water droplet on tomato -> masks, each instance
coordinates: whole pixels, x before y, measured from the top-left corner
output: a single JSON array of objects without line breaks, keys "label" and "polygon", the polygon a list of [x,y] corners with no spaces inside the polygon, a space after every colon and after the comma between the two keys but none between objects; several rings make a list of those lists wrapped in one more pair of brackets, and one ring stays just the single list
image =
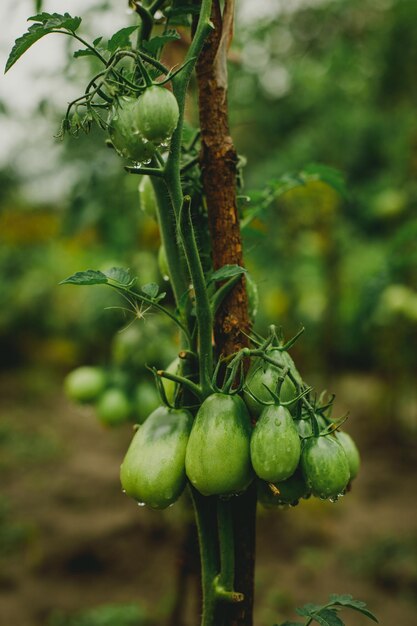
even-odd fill
[{"label": "water droplet on tomato", "polygon": [[138,500],[137,505],[140,507],[145,507],[146,505],[146,503],[144,502],[139,502]]}]

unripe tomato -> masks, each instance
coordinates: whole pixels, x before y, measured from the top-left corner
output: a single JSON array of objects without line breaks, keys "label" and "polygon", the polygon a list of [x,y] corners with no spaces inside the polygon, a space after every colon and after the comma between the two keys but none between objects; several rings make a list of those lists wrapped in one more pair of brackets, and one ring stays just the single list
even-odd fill
[{"label": "unripe tomato", "polygon": [[139,183],[138,188],[140,207],[145,213],[151,217],[155,218],[157,210],[157,202],[156,197],[150,177],[145,175],[141,179]]},{"label": "unripe tomato", "polygon": [[346,455],[348,461],[350,473],[350,479],[353,480],[357,475],[359,471],[360,465],[360,455],[357,447],[351,436],[347,433],[343,431],[337,431],[333,434],[335,434],[337,440],[342,447]]},{"label": "unripe tomato", "polygon": [[131,412],[131,407],[125,393],[120,389],[114,387],[107,390],[102,394],[97,403],[96,408],[98,418],[104,425],[115,426],[128,420]]},{"label": "unripe tomato", "polygon": [[179,110],[177,101],[173,93],[167,89],[161,86],[154,85],[146,89],[142,95],[138,98],[138,105],[136,109],[136,125],[143,138],[156,144],[161,144],[169,139],[172,135],[178,123],[179,115]]},{"label": "unripe tomato", "polygon": [[344,490],[349,482],[350,476],[349,465],[345,452],[334,436],[326,436],[312,437],[304,441],[301,456],[301,466],[306,483],[312,494],[323,499],[332,498],[337,498]]},{"label": "unripe tomato", "polygon": [[155,509],[161,509],[165,508],[177,500],[184,488],[186,480],[185,469],[185,453],[193,419],[191,414],[185,410],[170,409],[160,405],[146,420],[134,436],[121,466],[120,477],[123,490],[140,503],[144,503]]},{"label": "unripe tomato", "polygon": [[98,396],[102,393],[106,385],[106,376],[102,369],[98,367],[86,366],[82,366],[69,373],[65,379],[64,384],[64,388],[67,395],[71,400],[82,403],[94,402]]},{"label": "unripe tomato", "polygon": [[128,97],[122,97],[118,105],[113,108],[109,121],[108,132],[113,145],[117,152],[123,157],[139,163],[145,162],[152,158],[155,149],[152,143],[146,140],[142,137],[136,124],[137,99]]},{"label": "unripe tomato", "polygon": [[[281,373],[280,369],[257,358],[252,365],[249,372],[246,384],[247,390],[252,392],[258,398],[262,401],[271,402],[272,398],[270,394],[265,387],[266,386],[275,392],[277,387],[278,379]],[[281,401],[285,402],[293,400],[297,395],[297,391],[295,386],[288,376],[286,376],[281,387],[280,396]],[[259,416],[264,408],[264,405],[251,397],[249,393],[245,392],[244,396],[245,402],[251,412],[255,416]],[[289,358],[293,364],[291,357],[286,353],[276,349],[268,350],[268,356],[281,363],[283,367],[290,367]]]},{"label": "unripe tomato", "polygon": [[291,476],[298,466],[301,450],[300,438],[290,412],[284,406],[271,405],[264,409],[253,431],[250,446],[252,464],[256,474],[264,480],[273,483],[285,480]]},{"label": "unripe tomato", "polygon": [[273,490],[265,481],[259,480],[257,485],[258,489],[258,501],[267,508],[279,505],[295,505],[303,497],[308,496],[308,488],[300,467],[298,467],[294,473],[290,477],[283,481],[273,484]]},{"label": "unripe tomato", "polygon": [[249,415],[242,399],[236,395],[232,396],[215,392],[205,400],[198,410],[187,447],[186,458],[186,473],[194,487],[204,495],[224,495],[238,493],[244,490],[252,481],[253,475],[250,460],[250,441],[251,427]]},{"label": "unripe tomato", "polygon": [[154,385],[150,382],[145,380],[137,385],[134,394],[134,414],[137,419],[138,423],[142,424],[151,413],[159,406],[160,402],[159,395]]}]

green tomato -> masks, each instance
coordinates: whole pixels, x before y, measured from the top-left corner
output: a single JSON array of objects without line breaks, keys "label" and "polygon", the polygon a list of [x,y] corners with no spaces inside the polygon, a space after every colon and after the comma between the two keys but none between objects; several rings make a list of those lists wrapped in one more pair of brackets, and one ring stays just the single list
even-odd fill
[{"label": "green tomato", "polygon": [[323,499],[332,499],[336,498],[345,490],[350,478],[349,464],[345,452],[334,436],[326,436],[312,437],[308,439],[304,440],[301,456],[301,467],[308,487],[312,494]]},{"label": "green tomato", "polygon": [[138,108],[137,99],[128,97],[122,97],[118,105],[113,108],[109,121],[108,132],[113,145],[119,155],[132,161],[140,163],[148,161],[152,158],[155,149],[152,143],[148,142],[141,135],[136,125],[137,109]]},{"label": "green tomato", "polygon": [[105,373],[100,367],[82,366],[69,373],[65,379],[64,384],[64,388],[67,395],[71,400],[82,403],[87,403],[95,401],[97,397],[101,394],[105,387],[107,382]]},{"label": "green tomato", "polygon": [[297,430],[290,412],[284,406],[271,405],[264,409],[253,431],[250,445],[252,465],[258,477],[273,483],[285,480],[293,474],[298,465],[301,452],[301,444]]},{"label": "green tomato", "polygon": [[139,183],[138,188],[140,207],[145,213],[151,217],[156,218],[157,210],[157,202],[156,197],[150,176],[144,175],[141,179]]},{"label": "green tomato", "polygon": [[264,481],[259,480],[257,485],[258,489],[258,501],[267,508],[279,505],[296,505],[300,499],[308,496],[308,488],[299,465],[295,471],[290,477],[283,481],[276,483],[270,485]]},{"label": "green tomato", "polygon": [[308,419],[300,419],[295,421],[295,425],[297,429],[299,437],[302,439],[310,437],[313,435],[313,431],[312,427],[311,420],[307,418]]},{"label": "green tomato", "polygon": [[142,95],[138,98],[138,105],[135,111],[136,115],[135,119],[137,127],[143,138],[155,144],[161,144],[170,139],[178,123],[179,115],[179,110],[177,101],[173,93],[167,89],[161,86],[154,85],[146,89]]},{"label": "green tomato", "polygon": [[159,395],[154,385],[150,382],[146,380],[138,384],[134,392],[134,414],[140,424],[142,424],[153,411],[159,406],[160,402]]},{"label": "green tomato", "polygon": [[141,504],[146,504],[155,509],[163,509],[176,501],[183,491],[186,482],[185,467],[185,457],[187,445],[193,419],[191,414],[185,410],[178,410],[160,406],[148,418],[135,434],[121,466],[120,477],[123,490]]},{"label": "green tomato", "polygon": [[115,426],[127,421],[131,412],[131,406],[124,392],[120,389],[114,387],[106,390],[99,399],[96,405],[97,416],[102,423],[109,426]]},{"label": "green tomato", "polygon": [[337,440],[342,447],[346,455],[348,461],[350,473],[350,479],[353,480],[357,475],[359,471],[360,465],[360,455],[357,447],[351,436],[347,433],[343,431],[335,431],[335,436]]},{"label": "green tomato", "polygon": [[238,493],[242,491],[249,485],[253,478],[253,474],[250,461],[250,441],[251,429],[250,418],[244,403],[239,396],[214,393],[205,400],[198,410],[187,447],[186,458],[186,474],[195,488],[204,495],[225,495]]},{"label": "green tomato", "polygon": [[[260,400],[264,402],[271,402],[272,398],[265,386],[275,392],[281,371],[280,369],[260,359],[256,359],[252,365],[249,372],[246,384],[246,390],[244,396],[245,402],[253,416],[259,416],[264,408],[264,405],[253,398],[248,392],[249,390]],[[281,387],[280,398],[282,402],[291,402],[297,395],[297,390],[293,382],[286,376]],[[292,361],[291,357],[286,353],[276,349],[268,350],[268,356],[281,363],[283,367],[289,367],[289,358]],[[295,409],[295,403],[290,407]]]}]

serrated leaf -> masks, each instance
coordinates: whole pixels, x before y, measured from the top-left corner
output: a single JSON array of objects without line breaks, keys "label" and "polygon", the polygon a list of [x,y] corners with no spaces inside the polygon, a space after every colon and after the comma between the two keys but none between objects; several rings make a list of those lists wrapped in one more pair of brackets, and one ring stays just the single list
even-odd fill
[{"label": "serrated leaf", "polygon": [[27,20],[40,23],[46,28],[62,28],[69,31],[74,32],[77,30],[81,23],[82,19],[79,17],[73,17],[67,13],[63,14],[54,13],[52,14],[44,12],[30,17]]},{"label": "serrated leaf", "polygon": [[301,607],[297,608],[296,611],[297,614],[302,616],[309,617],[323,608],[323,605],[317,605],[312,603],[308,603]]},{"label": "serrated leaf", "polygon": [[346,199],[348,199],[349,195],[343,175],[339,170],[325,165],[313,163],[306,166],[303,171],[310,177],[313,177],[324,182],[335,190],[341,196]]},{"label": "serrated leaf", "polygon": [[164,34],[153,37],[148,41],[143,42],[143,46],[151,55],[155,56],[161,47],[162,47],[168,42],[180,39],[179,33],[175,29],[170,29]]},{"label": "serrated leaf", "polygon": [[149,283],[142,286],[141,287],[141,291],[147,296],[152,299],[155,299],[158,295],[159,291],[159,287],[158,284],[154,283]]},{"label": "serrated leaf", "polygon": [[106,275],[102,272],[98,270],[88,270],[84,271],[77,272],[69,277],[60,282],[60,284],[90,285],[103,284],[107,284],[108,280]]},{"label": "serrated leaf", "polygon": [[344,626],[344,623],[334,610],[330,609],[324,609],[313,615],[312,618],[322,626]]},{"label": "serrated leaf", "polygon": [[104,275],[110,280],[123,286],[131,286],[135,282],[135,278],[131,276],[129,270],[123,268],[117,267],[113,267],[108,270],[104,271]]},{"label": "serrated leaf", "polygon": [[82,49],[78,50],[73,53],[73,57],[76,58],[90,56],[96,56],[94,52],[91,50],[87,48],[86,49]]},{"label": "serrated leaf", "polygon": [[225,265],[214,272],[209,276],[208,280],[208,284],[215,282],[226,280],[233,277],[237,275],[246,273],[247,271],[246,269],[238,265]]},{"label": "serrated leaf", "polygon": [[74,32],[81,23],[81,18],[73,18],[68,14],[62,15],[56,14],[42,13],[27,19],[31,21],[37,22],[29,27],[27,32],[16,40],[6,63],[5,74],[33,44],[49,33],[54,29],[58,27]]},{"label": "serrated leaf", "polygon": [[378,624],[378,620],[376,617],[367,607],[366,603],[362,601],[358,600],[354,600],[350,594],[346,594],[342,595],[332,594],[329,598],[331,604],[345,607],[350,608],[359,612]]},{"label": "serrated leaf", "polygon": [[50,32],[50,29],[45,29],[41,24],[36,24],[31,26],[25,34],[17,39],[16,40],[6,63],[5,69],[5,73],[9,71],[9,70],[28,49],[37,41]]},{"label": "serrated leaf", "polygon": [[118,31],[112,35],[107,44],[107,50],[112,53],[121,48],[130,48],[131,46],[130,37],[133,32],[138,29],[138,25],[123,28]]}]

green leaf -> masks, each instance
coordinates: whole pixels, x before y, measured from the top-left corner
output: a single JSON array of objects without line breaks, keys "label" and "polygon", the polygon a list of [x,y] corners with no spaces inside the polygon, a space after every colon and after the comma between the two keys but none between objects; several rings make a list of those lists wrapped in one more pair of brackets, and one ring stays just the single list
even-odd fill
[{"label": "green leaf", "polygon": [[90,56],[96,56],[96,54],[91,49],[85,48],[87,49],[82,49],[78,50],[73,53],[73,57],[76,58]]},{"label": "green leaf", "polygon": [[308,603],[301,607],[296,609],[296,613],[301,616],[310,617],[323,608],[323,605],[318,605],[310,603]]},{"label": "green leaf", "polygon": [[56,28],[62,28],[74,32],[78,27],[81,22],[81,18],[73,18],[68,14],[62,15],[56,14],[42,13],[28,19],[28,21],[34,21],[35,23],[29,27],[27,32],[16,40],[6,63],[5,74],[33,44]]},{"label": "green leaf", "polygon": [[378,623],[378,619],[376,617],[367,607],[366,603],[362,601],[358,600],[354,600],[350,594],[346,594],[342,595],[332,594],[329,598],[330,602],[334,605],[346,607],[357,611],[361,613],[373,621]]},{"label": "green leaf", "polygon": [[320,624],[320,626],[344,626],[344,623],[337,614],[335,610],[329,609],[323,609],[317,613],[312,616],[314,620]]},{"label": "green leaf", "polygon": [[99,45],[103,38],[101,35],[100,37],[96,38],[93,42],[93,46],[96,47]]},{"label": "green leaf", "polygon": [[136,279],[130,275],[129,270],[123,268],[117,267],[113,267],[108,270],[104,271],[104,274],[109,280],[122,286],[129,287],[133,285]]},{"label": "green leaf", "polygon": [[158,295],[159,291],[159,287],[158,284],[154,283],[149,283],[142,286],[141,287],[141,291],[147,296],[152,299],[155,299]]},{"label": "green leaf", "polygon": [[334,189],[339,195],[345,199],[349,199],[349,195],[343,175],[340,171],[329,166],[313,163],[306,166],[303,171],[307,176],[309,180],[314,179],[322,181]]},{"label": "green leaf", "polygon": [[131,48],[131,44],[130,37],[133,32],[138,29],[138,25],[123,28],[118,31],[112,35],[107,44],[107,50],[112,53],[121,48]]},{"label": "green leaf", "polygon": [[208,284],[219,281],[226,280],[233,277],[237,275],[246,273],[247,271],[246,269],[238,265],[225,265],[209,275],[207,283]]},{"label": "green leaf", "polygon": [[88,270],[84,271],[77,272],[59,283],[60,284],[90,285],[102,284],[106,284],[108,281],[107,276],[99,270]]},{"label": "green leaf", "polygon": [[40,24],[29,26],[28,32],[16,40],[6,63],[5,70],[5,74],[9,70],[26,51],[37,41],[50,32],[50,29],[45,29]]},{"label": "green leaf", "polygon": [[36,22],[42,24],[46,28],[61,28],[68,31],[75,32],[80,25],[82,21],[80,17],[73,17],[67,13],[63,14],[54,13],[52,14],[44,12],[28,18],[28,21]]},{"label": "green leaf", "polygon": [[160,35],[153,37],[148,41],[143,41],[143,46],[147,52],[154,56],[156,55],[160,48],[161,48],[168,42],[180,39],[179,33],[175,29],[171,29],[166,31],[165,35]]}]

